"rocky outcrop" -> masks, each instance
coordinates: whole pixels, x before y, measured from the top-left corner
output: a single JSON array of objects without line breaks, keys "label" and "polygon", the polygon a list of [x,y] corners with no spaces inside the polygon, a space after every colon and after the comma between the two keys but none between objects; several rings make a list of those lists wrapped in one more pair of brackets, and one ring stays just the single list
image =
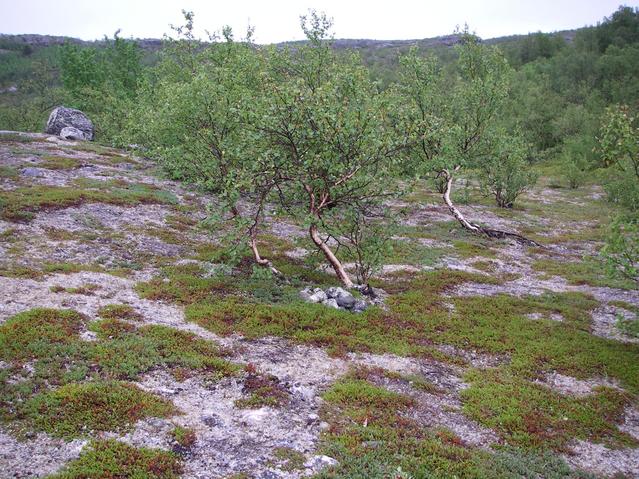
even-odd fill
[{"label": "rocky outcrop", "polygon": [[84,113],[79,110],[69,108],[62,106],[57,106],[51,113],[47,122],[45,133],[56,135],[64,139],[83,140],[93,141],[94,133],[94,127],[92,122]]}]

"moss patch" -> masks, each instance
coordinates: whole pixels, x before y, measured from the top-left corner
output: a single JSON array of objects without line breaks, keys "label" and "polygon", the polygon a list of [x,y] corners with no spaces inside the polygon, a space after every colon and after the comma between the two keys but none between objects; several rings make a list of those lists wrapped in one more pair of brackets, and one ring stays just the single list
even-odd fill
[{"label": "moss patch", "polygon": [[141,320],[142,316],[137,312],[136,312],[134,308],[129,305],[123,304],[110,304],[100,308],[98,311],[99,316],[105,319],[117,319],[137,321]]},{"label": "moss patch", "polygon": [[471,388],[462,391],[465,412],[473,418],[496,430],[512,445],[542,449],[549,447],[562,450],[568,442],[574,438],[603,443],[613,447],[626,446],[636,447],[639,443],[627,434],[621,432],[616,426],[622,419],[625,407],[630,400],[629,396],[617,390],[608,388],[599,388],[595,394],[581,398],[571,398],[552,391],[545,387],[525,380],[504,370],[486,370],[469,372],[466,379],[471,383]]},{"label": "moss patch", "polygon": [[69,384],[55,390],[38,394],[26,403],[23,410],[26,422],[36,428],[56,436],[68,438],[86,435],[93,432],[106,431],[124,432],[132,429],[135,422],[148,416],[167,417],[175,412],[173,405],[139,389],[134,385],[118,382],[92,382],[79,384]]},{"label": "moss patch", "polygon": [[625,289],[636,289],[637,283],[622,277],[612,277],[606,274],[605,264],[592,257],[586,257],[578,261],[558,261],[550,259],[545,259],[539,260],[533,263],[533,269],[547,274],[549,276],[559,276],[565,278],[570,284],[579,285],[588,285],[598,287],[607,287]]},{"label": "moss patch", "polygon": [[177,456],[169,452],[144,448],[136,448],[114,440],[93,441],[82,453],[78,459],[73,461],[63,468],[62,472],[49,476],[48,479],[79,479],[98,478],[105,479],[128,478],[167,479],[177,479],[182,471],[182,466]]},{"label": "moss patch", "polygon": [[[134,414],[163,414],[169,411],[163,402],[115,380],[138,378],[140,374],[156,367],[170,368],[177,377],[184,378],[194,374],[202,374],[206,380],[215,381],[222,376],[235,374],[240,368],[224,360],[224,352],[215,345],[191,334],[160,326],[135,327],[134,323],[111,319],[91,323],[90,327],[97,332],[98,340],[89,342],[81,340],[79,335],[85,328],[85,318],[76,312],[68,310],[35,309],[14,316],[0,326],[0,359],[10,365],[0,370],[0,419],[18,433],[34,428],[62,435],[80,433],[80,424],[90,424],[89,429],[98,429],[104,418],[106,426],[124,427],[135,419]],[[126,404],[131,404],[135,410],[128,411]]]},{"label": "moss patch", "polygon": [[11,221],[22,221],[31,219],[36,211],[43,209],[57,209],[75,206],[85,203],[103,203],[126,206],[144,203],[152,203],[169,204],[177,202],[173,196],[151,185],[120,182],[98,182],[98,185],[92,184],[92,188],[85,187],[39,186],[33,186],[18,188],[14,190],[0,192],[0,218]]},{"label": "moss patch", "polygon": [[77,340],[77,336],[83,327],[85,320],[83,316],[73,310],[58,310],[38,308],[15,315],[0,326],[0,359],[7,361],[21,361],[49,357],[56,354],[60,346],[71,346]]},{"label": "moss patch", "polygon": [[108,320],[97,323],[92,327],[98,332],[98,337],[104,340],[96,343],[90,352],[92,360],[96,361],[108,377],[120,379],[134,379],[140,374],[160,365],[166,367],[178,370],[182,378],[186,371],[199,371],[206,374],[212,380],[236,373],[239,368],[222,358],[223,352],[214,344],[189,333],[162,326],[151,325],[132,330],[130,324],[115,320]]}]

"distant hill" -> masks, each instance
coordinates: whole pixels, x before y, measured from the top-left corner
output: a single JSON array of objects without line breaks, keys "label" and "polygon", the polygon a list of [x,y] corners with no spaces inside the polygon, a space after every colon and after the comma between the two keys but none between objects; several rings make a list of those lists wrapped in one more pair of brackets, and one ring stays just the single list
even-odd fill
[{"label": "distant hill", "polygon": [[[351,39],[334,39],[333,46],[338,49],[369,50],[394,49],[402,50],[415,46],[425,49],[454,46],[460,40],[458,35],[453,34],[421,39],[397,40]],[[27,45],[33,47],[45,47],[59,45],[66,43],[89,46],[103,44],[104,40],[87,41],[71,37],[34,34],[0,34],[0,45],[11,45],[20,46]],[[146,39],[134,39],[144,49],[153,51],[161,48],[163,39],[144,38]],[[483,40],[489,44],[499,44],[512,42],[524,38],[527,34],[491,38]],[[554,33],[571,42],[577,30],[567,30]],[[291,46],[304,43],[304,41],[293,41],[291,42],[282,42],[275,44],[279,46]]]}]

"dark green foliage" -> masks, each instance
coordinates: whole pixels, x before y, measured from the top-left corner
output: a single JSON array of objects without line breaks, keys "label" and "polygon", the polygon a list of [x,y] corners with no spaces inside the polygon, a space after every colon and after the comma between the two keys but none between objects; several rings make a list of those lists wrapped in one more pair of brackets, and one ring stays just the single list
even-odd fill
[{"label": "dark green foliage", "polygon": [[102,440],[90,443],[77,460],[73,461],[63,468],[62,472],[49,476],[48,479],[112,479],[129,478],[162,479],[178,479],[182,471],[181,463],[175,455],[166,451],[143,448],[136,448],[114,440]]}]

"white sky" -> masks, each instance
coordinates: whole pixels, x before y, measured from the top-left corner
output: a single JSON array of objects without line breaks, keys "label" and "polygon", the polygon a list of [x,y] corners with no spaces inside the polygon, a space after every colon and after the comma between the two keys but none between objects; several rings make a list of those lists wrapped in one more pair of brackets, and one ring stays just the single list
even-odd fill
[{"label": "white sky", "polygon": [[[111,35],[118,29],[122,29],[121,37],[158,38],[169,31],[169,24],[182,24],[181,9],[195,11],[195,25],[199,32],[219,30],[223,25],[231,25],[238,36],[243,36],[249,23],[256,27],[255,39],[259,44],[302,39],[298,17],[312,7],[325,12],[334,19],[335,38],[404,39],[426,38],[451,33],[457,25],[467,24],[483,38],[540,31],[546,32],[579,27],[596,23],[613,12],[623,0],[413,0],[366,0],[362,1],[336,0],[261,0],[183,0],[0,0],[0,33],[33,33],[70,36],[89,40]],[[623,3],[635,7],[639,6],[638,0]]]}]

